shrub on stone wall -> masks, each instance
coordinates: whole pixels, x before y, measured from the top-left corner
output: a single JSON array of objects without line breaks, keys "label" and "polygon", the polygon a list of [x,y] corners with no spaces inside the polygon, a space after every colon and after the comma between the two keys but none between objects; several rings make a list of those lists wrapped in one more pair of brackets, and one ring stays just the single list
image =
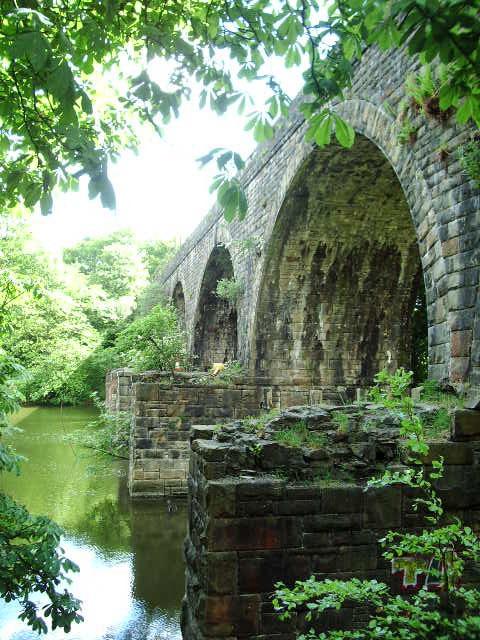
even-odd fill
[{"label": "shrub on stone wall", "polygon": [[[373,398],[402,417],[402,430],[409,466],[399,471],[386,470],[382,477],[370,480],[366,488],[403,484],[411,488],[417,496],[413,502],[413,510],[424,513],[427,526],[422,532],[415,533],[389,532],[380,542],[385,548],[384,557],[388,560],[407,557],[430,559],[430,574],[440,589],[434,593],[424,588],[410,600],[391,594],[387,586],[374,580],[317,581],[313,575],[309,580],[297,582],[294,588],[288,588],[282,583],[277,583],[273,604],[282,619],[289,619],[295,611],[306,616],[307,633],[300,636],[300,640],[337,640],[349,638],[363,639],[382,638],[388,639],[467,638],[472,639],[480,637],[480,591],[459,586],[466,564],[479,561],[480,555],[480,541],[470,527],[464,527],[458,518],[448,518],[433,485],[443,474],[443,458],[431,461],[431,470],[428,474],[422,462],[430,450],[424,438],[421,418],[416,414],[408,389],[413,373],[400,369],[393,376],[384,371],[376,376],[377,384],[372,391]],[[317,617],[328,609],[340,609],[346,601],[366,605],[370,611],[370,618],[365,628],[352,631],[347,630],[322,632],[316,624]]]},{"label": "shrub on stone wall", "polygon": [[154,370],[169,371],[173,372],[176,367],[187,367],[190,359],[187,349],[185,332],[179,327],[176,309],[171,305],[162,306],[157,304],[148,315],[138,318],[128,325],[126,329],[120,333],[115,343],[115,348],[120,355],[123,364],[132,368],[137,371]]},{"label": "shrub on stone wall", "polygon": [[217,297],[224,300],[234,303],[243,295],[244,291],[244,287],[243,282],[239,282],[234,279],[223,278],[217,282],[216,293]]}]

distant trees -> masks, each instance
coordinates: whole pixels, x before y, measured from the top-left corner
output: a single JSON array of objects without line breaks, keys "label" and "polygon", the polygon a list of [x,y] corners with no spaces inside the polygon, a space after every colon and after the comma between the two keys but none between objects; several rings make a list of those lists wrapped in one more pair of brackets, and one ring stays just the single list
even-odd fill
[{"label": "distant trees", "polygon": [[49,257],[35,243],[26,226],[12,222],[5,222],[0,257],[0,276],[2,271],[24,286],[22,294],[9,302],[12,311],[8,320],[10,328],[1,338],[2,347],[27,370],[29,377],[21,385],[29,402],[74,404],[89,400],[90,394],[95,391],[102,393],[106,371],[116,366],[133,365],[132,351],[124,352],[116,345],[117,336],[128,330],[134,316],[138,319],[147,314],[161,301],[161,292],[156,282],[149,280],[149,275],[161,270],[175,249],[176,244],[157,241],[140,244],[131,231],[124,230],[99,238],[89,238],[64,251],[65,263]]}]

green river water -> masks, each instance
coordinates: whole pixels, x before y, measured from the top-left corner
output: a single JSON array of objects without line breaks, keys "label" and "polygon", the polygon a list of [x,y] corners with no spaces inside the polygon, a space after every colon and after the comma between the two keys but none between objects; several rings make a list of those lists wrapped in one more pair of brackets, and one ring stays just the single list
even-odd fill
[{"label": "green river water", "polygon": [[[59,631],[51,632],[45,637],[60,640],[180,640],[179,611],[184,589],[184,569],[182,557],[182,547],[186,529],[186,508],[180,505],[173,514],[168,512],[165,504],[130,503],[126,487],[126,461],[97,461],[88,451],[67,441],[64,436],[83,426],[96,415],[93,410],[82,408],[55,409],[30,407],[22,409],[13,422],[23,431],[15,435],[16,451],[29,459],[22,464],[22,475],[2,474],[0,489],[27,506],[32,513],[48,515],[64,528],[65,534],[62,544],[67,556],[80,566],[80,573],[72,575],[71,591],[82,601],[83,624],[73,626],[69,634]],[[0,640],[31,640],[39,637],[17,618],[19,610],[17,604],[0,602]]]}]

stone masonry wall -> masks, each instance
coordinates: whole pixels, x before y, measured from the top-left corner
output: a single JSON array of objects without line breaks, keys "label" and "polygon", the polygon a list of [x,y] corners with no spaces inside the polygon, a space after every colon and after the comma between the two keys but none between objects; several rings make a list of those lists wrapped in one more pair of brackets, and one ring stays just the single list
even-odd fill
[{"label": "stone masonry wall", "polygon": [[[334,107],[350,124],[383,154],[392,167],[401,186],[413,223],[419,250],[428,308],[429,376],[439,380],[448,379],[452,382],[469,381],[476,384],[480,381],[480,300],[478,293],[480,262],[480,195],[474,184],[464,175],[457,157],[457,148],[470,138],[471,128],[458,126],[454,118],[443,124],[418,114],[412,121],[419,128],[413,145],[398,142],[399,123],[395,116],[405,95],[405,75],[418,69],[418,63],[397,51],[387,54],[371,47],[357,67],[353,84],[344,101]],[[212,211],[184,244],[162,276],[166,293],[171,296],[177,284],[181,283],[185,298],[186,327],[193,348],[194,327],[202,313],[199,303],[201,285],[209,258],[216,246],[225,245],[231,254],[235,278],[246,283],[246,294],[237,302],[238,336],[237,357],[254,372],[258,329],[265,327],[265,320],[258,311],[262,304],[262,291],[269,291],[269,275],[266,271],[266,258],[272,237],[276,237],[279,214],[295,178],[312,153],[313,146],[305,141],[305,124],[300,113],[295,112],[278,127],[274,139],[260,146],[250,159],[242,176],[250,207],[244,221],[226,224],[217,208]],[[448,167],[440,160],[438,149],[441,141],[448,150]],[[319,318],[319,327],[331,321],[328,309]],[[328,147],[317,153],[326,159],[328,173],[328,157],[332,150]],[[256,242],[248,248],[242,241],[253,238]],[[295,257],[301,269],[303,257],[300,253]],[[349,256],[341,268],[348,272]],[[302,336],[301,317],[298,332]],[[368,170],[365,184],[369,185]]]},{"label": "stone masonry wall", "polygon": [[[189,438],[192,425],[215,424],[244,417],[257,415],[263,409],[280,409],[299,404],[318,403],[324,399],[336,401],[347,398],[337,393],[333,395],[324,394],[321,389],[306,389],[302,386],[286,385],[282,386],[269,384],[268,379],[240,380],[229,385],[216,383],[212,380],[210,384],[195,383],[179,379],[175,384],[157,371],[132,376],[133,382],[128,388],[131,393],[129,398],[122,396],[122,406],[131,406],[133,410],[130,448],[129,481],[130,495],[134,498],[158,498],[163,496],[187,494],[187,475],[190,452]],[[124,369],[119,372],[111,372],[107,378],[107,395],[110,405],[115,406],[119,396],[115,390],[121,386],[126,390]]]},{"label": "stone masonry wall", "polygon": [[107,410],[112,412],[125,411],[130,410],[133,399],[133,384],[136,380],[136,376],[129,368],[122,368],[109,371],[106,375],[105,388],[105,403]]},{"label": "stone masonry wall", "polygon": [[263,387],[245,384],[228,386],[173,384],[167,381],[161,382],[138,381],[133,386],[133,419],[131,436],[129,476],[129,485],[130,495],[134,498],[155,498],[171,495],[187,495],[187,475],[190,453],[190,429],[193,424],[220,423],[228,419],[258,414],[265,401]]},{"label": "stone masonry wall", "polygon": [[[204,427],[193,442],[189,481],[189,531],[185,547],[186,569],[186,596],[183,603],[182,626],[184,640],[241,640],[293,640],[304,625],[302,616],[282,623],[274,612],[271,601],[274,584],[279,580],[292,587],[295,581],[310,577],[347,579],[352,578],[383,580],[399,593],[418,590],[421,586],[436,588],[435,581],[428,573],[429,559],[403,558],[391,564],[384,559],[379,539],[391,528],[416,531],[425,525],[423,515],[412,510],[414,495],[412,489],[400,486],[364,491],[360,485],[321,486],[320,482],[300,483],[282,477],[286,454],[289,468],[305,464],[291,449],[272,444],[262,452],[252,444],[241,452],[232,439],[229,443],[207,439],[208,431]],[[444,454],[446,464],[443,478],[438,481],[438,493],[449,513],[460,517],[464,523],[478,530],[480,523],[480,441],[472,442],[446,442],[432,445],[430,460]],[[369,616],[365,607],[345,607],[338,611],[328,610],[322,619],[321,629],[354,628],[364,625]],[[480,572],[471,567],[464,577],[466,582],[480,584]],[[476,432],[478,437],[480,421],[477,411]],[[358,451],[358,445],[352,444],[352,451]],[[209,438],[217,437],[212,430]]]}]

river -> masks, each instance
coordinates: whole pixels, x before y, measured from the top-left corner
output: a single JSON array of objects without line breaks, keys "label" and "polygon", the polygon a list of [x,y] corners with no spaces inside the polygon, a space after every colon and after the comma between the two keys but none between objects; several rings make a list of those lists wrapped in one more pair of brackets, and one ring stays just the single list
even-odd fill
[{"label": "river", "polygon": [[[129,501],[126,486],[126,461],[98,461],[84,448],[71,444],[65,436],[82,427],[95,416],[94,410],[82,408],[57,409],[28,407],[15,416],[14,424],[23,430],[15,436],[16,451],[29,459],[22,463],[22,475],[4,474],[0,477],[1,490],[13,496],[33,513],[47,515],[61,525],[65,532],[62,544],[67,556],[80,566],[80,574],[70,574],[72,582],[69,588],[83,602],[82,611],[85,621],[79,625],[74,624],[69,634],[57,630],[42,637],[55,640],[179,640],[181,636],[179,625],[179,611],[184,589],[184,571],[182,548],[186,527],[186,507],[180,504],[173,513],[168,513],[165,503],[133,503]],[[7,604],[0,600],[0,640],[32,640],[40,637],[17,618],[19,607],[14,603]]]}]

